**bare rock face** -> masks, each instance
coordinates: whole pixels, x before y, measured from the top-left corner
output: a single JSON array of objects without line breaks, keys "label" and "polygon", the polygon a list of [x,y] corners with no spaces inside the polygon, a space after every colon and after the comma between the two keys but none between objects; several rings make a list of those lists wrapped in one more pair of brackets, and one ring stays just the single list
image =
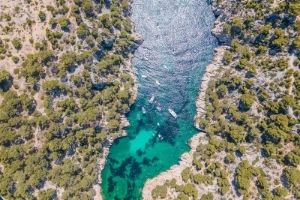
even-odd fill
[{"label": "bare rock face", "polygon": [[230,45],[232,39],[228,34],[224,33],[223,29],[222,26],[223,28],[223,23],[219,20],[220,16],[215,23],[215,27],[213,28],[212,33],[217,39],[219,44],[222,45]]},{"label": "bare rock face", "polygon": [[218,9],[217,7],[217,9],[213,9],[214,16],[217,18],[223,13],[222,9]]},{"label": "bare rock face", "polygon": [[231,39],[230,35],[226,34],[223,30],[223,26],[225,21],[226,21],[228,14],[226,11],[227,10],[220,7],[219,7],[213,3],[212,7],[214,16],[216,17],[216,19],[213,30],[212,29],[212,34],[217,38],[219,45],[228,45],[230,44],[232,39]]}]

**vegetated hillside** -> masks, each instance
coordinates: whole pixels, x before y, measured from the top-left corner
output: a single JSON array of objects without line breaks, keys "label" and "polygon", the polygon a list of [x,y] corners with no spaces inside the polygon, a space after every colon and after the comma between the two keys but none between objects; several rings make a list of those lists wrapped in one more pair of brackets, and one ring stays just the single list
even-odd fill
[{"label": "vegetated hillside", "polygon": [[211,78],[206,92],[204,112],[199,112],[196,123],[206,133],[200,133],[197,148],[193,149],[191,162],[182,170],[180,175],[173,174],[173,178],[167,180],[164,184],[160,182],[152,191],[152,199],[176,199],[180,200],[197,199],[205,200],[216,199],[300,199],[300,69],[300,2],[296,0],[283,1],[277,0],[252,0],[244,1],[218,0],[213,2],[214,14],[218,16],[215,33],[219,40],[225,47],[219,47],[224,49],[222,62],[218,68],[217,75]]},{"label": "vegetated hillside", "polygon": [[132,32],[132,24],[129,18],[130,12],[130,2],[126,0],[4,0],[0,2],[0,158],[0,198],[11,199],[91,199],[96,194],[93,188],[98,182],[99,170],[98,161],[103,152],[103,147],[113,139],[121,135],[125,124],[124,114],[128,111],[135,98],[134,85],[130,64],[130,56],[138,44]]}]

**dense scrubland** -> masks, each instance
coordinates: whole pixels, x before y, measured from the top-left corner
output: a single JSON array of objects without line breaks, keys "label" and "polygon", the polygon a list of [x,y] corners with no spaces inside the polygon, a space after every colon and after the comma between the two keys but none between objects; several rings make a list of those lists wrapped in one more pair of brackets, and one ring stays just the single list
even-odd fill
[{"label": "dense scrubland", "polygon": [[134,81],[130,65],[130,58],[137,45],[137,40],[132,32],[133,27],[129,18],[130,14],[130,2],[126,0],[26,0],[0,1],[0,198],[11,199],[92,199],[96,194],[93,186],[98,185],[99,167],[98,162],[104,148],[115,138],[122,134],[125,123],[124,115],[129,109],[135,98]]},{"label": "dense scrubland", "polygon": [[179,200],[198,199],[204,200],[213,199],[300,199],[300,76],[300,2],[296,0],[283,1],[277,0],[251,0],[245,1],[217,0],[211,2],[217,19],[215,34],[224,48],[222,62],[217,71],[216,76],[211,77],[206,92],[204,111],[198,113],[196,124],[202,131],[197,148],[193,149],[192,162],[180,172],[180,177],[173,174],[175,178],[166,180],[164,184],[160,183],[152,190],[152,199],[175,199]]}]

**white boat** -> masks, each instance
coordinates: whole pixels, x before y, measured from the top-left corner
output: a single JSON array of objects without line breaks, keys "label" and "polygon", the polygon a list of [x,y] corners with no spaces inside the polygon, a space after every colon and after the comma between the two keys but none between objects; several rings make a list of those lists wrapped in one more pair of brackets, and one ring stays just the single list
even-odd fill
[{"label": "white boat", "polygon": [[147,76],[146,75],[142,75],[142,78],[147,78]]},{"label": "white boat", "polygon": [[157,85],[160,85],[160,82],[157,80],[155,81]]},{"label": "white boat", "polygon": [[142,107],[142,111],[144,115],[146,112],[146,111],[144,107]]},{"label": "white boat", "polygon": [[159,134],[158,133],[158,138],[161,140],[164,138]]},{"label": "white boat", "polygon": [[149,103],[152,103],[154,101],[155,97],[156,96],[152,96],[150,100],[149,99]]},{"label": "white boat", "polygon": [[177,118],[177,114],[176,114],[174,110],[173,112],[173,110],[169,108],[168,110],[171,115],[175,118]]}]

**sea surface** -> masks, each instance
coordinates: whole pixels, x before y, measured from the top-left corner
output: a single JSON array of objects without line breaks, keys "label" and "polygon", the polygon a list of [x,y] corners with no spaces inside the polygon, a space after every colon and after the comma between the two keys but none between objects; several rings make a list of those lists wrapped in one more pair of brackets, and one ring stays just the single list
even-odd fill
[{"label": "sea surface", "polygon": [[[135,54],[133,65],[136,74],[138,85],[138,99],[127,116],[131,125],[127,130],[128,136],[115,140],[110,150],[106,165],[102,173],[102,189],[105,200],[134,200],[141,199],[141,193],[145,181],[168,169],[179,161],[181,155],[189,150],[188,141],[198,131],[193,127],[196,110],[195,101],[197,97],[203,73],[213,56],[213,49],[217,44],[215,38],[210,34],[215,19],[211,9],[206,0],[133,0],[133,13],[132,18],[138,33],[143,37],[144,41]],[[177,119],[175,115],[172,111],[176,113]]]}]

